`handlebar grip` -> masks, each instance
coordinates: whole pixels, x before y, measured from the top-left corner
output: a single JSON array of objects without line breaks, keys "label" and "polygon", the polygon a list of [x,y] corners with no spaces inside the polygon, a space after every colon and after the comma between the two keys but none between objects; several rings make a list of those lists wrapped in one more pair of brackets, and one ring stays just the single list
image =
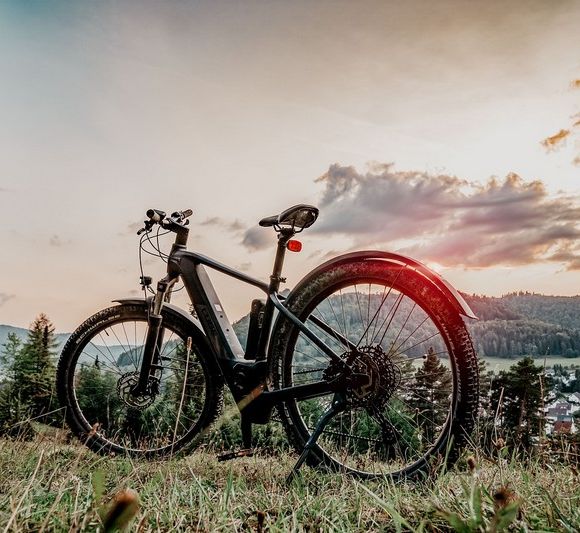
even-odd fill
[{"label": "handlebar grip", "polygon": [[172,213],[170,218],[176,221],[183,221],[187,218],[191,216],[192,216],[193,212],[190,208],[186,210],[180,211],[176,211]]},{"label": "handlebar grip", "polygon": [[148,217],[154,222],[160,222],[166,215],[164,211],[153,209],[149,209],[146,213],[147,217]]}]

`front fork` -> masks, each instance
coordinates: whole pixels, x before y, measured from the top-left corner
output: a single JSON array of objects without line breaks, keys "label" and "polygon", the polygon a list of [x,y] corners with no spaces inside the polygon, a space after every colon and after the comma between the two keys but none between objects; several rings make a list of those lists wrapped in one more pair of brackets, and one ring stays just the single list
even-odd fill
[{"label": "front fork", "polygon": [[163,343],[164,331],[162,328],[162,314],[163,304],[170,301],[171,295],[171,288],[178,279],[168,276],[165,277],[157,283],[157,291],[148,314],[148,327],[146,336],[138,382],[131,391],[132,396],[142,396],[150,393],[149,387],[151,374],[160,368],[159,361],[159,357]]}]

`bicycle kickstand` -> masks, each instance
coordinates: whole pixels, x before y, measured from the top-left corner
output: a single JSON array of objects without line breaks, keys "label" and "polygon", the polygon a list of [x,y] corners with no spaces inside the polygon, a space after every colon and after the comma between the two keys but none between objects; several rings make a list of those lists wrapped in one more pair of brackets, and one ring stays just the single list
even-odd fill
[{"label": "bicycle kickstand", "polygon": [[287,483],[290,483],[297,475],[300,468],[306,459],[331,418],[343,410],[346,404],[346,399],[343,393],[336,393],[330,406],[323,414],[319,420],[316,427],[305,445],[301,454],[288,477],[287,478]]}]

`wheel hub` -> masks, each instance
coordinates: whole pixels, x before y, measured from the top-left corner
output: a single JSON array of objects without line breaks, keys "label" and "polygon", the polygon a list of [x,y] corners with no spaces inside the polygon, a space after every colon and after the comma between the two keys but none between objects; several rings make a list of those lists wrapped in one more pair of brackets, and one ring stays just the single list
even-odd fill
[{"label": "wheel hub", "polygon": [[156,382],[149,380],[146,394],[134,395],[132,392],[138,383],[140,374],[138,371],[124,373],[117,383],[117,392],[121,400],[130,407],[141,409],[144,409],[148,407],[155,401],[156,395]]},{"label": "wheel hub", "polygon": [[379,407],[387,403],[399,384],[401,377],[401,370],[379,346],[363,346],[343,354],[341,363],[331,363],[324,373],[324,378],[330,381],[337,382],[346,389],[347,400],[350,406],[371,407]]}]

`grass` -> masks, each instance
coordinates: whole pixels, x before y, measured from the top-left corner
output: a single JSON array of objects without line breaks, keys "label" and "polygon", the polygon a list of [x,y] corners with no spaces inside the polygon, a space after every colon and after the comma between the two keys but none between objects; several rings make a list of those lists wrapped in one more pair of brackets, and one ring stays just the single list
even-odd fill
[{"label": "grass", "polygon": [[[534,363],[538,366],[543,366],[545,361],[546,368],[551,368],[557,364],[561,365],[566,368],[575,368],[580,367],[580,357],[569,358],[565,357],[548,356],[544,357],[534,357]],[[502,370],[508,370],[511,366],[516,364],[520,360],[524,358],[524,356],[517,357],[511,359],[507,358],[483,356],[477,358],[484,360],[487,364],[489,370],[499,371]]]},{"label": "grass", "polygon": [[0,527],[2,531],[103,531],[114,523],[128,523],[131,531],[479,531],[500,531],[506,529],[521,531],[577,531],[580,527],[580,480],[575,467],[543,460],[531,461],[524,465],[508,459],[485,460],[475,455],[453,470],[441,473],[435,480],[421,484],[394,484],[388,481],[362,482],[340,474],[331,474],[304,467],[302,475],[289,486],[285,479],[297,457],[288,453],[239,459],[224,463],[218,462],[214,453],[201,450],[185,457],[159,462],[134,461],[126,457],[99,457],[75,442],[66,444],[57,434],[44,434],[29,442],[0,440]]}]

